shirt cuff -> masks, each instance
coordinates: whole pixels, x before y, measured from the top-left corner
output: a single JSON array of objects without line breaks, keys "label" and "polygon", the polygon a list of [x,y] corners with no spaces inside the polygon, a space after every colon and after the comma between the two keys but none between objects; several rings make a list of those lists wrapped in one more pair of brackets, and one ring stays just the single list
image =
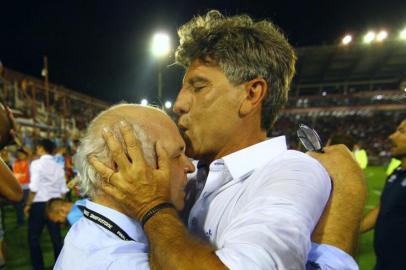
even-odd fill
[{"label": "shirt cuff", "polygon": [[317,269],[326,270],[359,270],[359,268],[353,257],[339,249],[333,246],[326,244],[320,244],[312,243],[311,250],[309,254],[308,261],[306,269],[309,270]]}]

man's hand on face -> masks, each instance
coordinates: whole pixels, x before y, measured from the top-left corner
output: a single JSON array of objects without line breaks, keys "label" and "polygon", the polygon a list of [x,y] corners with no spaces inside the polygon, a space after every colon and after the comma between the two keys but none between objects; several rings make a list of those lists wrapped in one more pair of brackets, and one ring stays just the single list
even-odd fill
[{"label": "man's hand on face", "polygon": [[333,183],[333,187],[332,194],[320,220],[312,235],[312,240],[317,243],[321,243],[330,244],[339,248],[350,254],[353,254],[357,240],[361,220],[367,194],[366,184],[362,170],[356,161],[353,155],[345,145],[333,145],[323,148],[324,153],[307,152],[309,155],[316,159],[325,167],[332,179]]},{"label": "man's hand on face", "polygon": [[134,133],[132,126],[128,122],[120,121],[120,131],[126,146],[125,150],[112,132],[107,129],[103,130],[103,137],[111,153],[112,158],[117,167],[116,171],[110,168],[101,162],[94,156],[89,157],[89,161],[102,178],[106,180],[100,186],[101,190],[111,197],[127,209],[127,214],[140,221],[149,210],[160,203],[170,202],[170,171],[169,158],[167,153],[159,142],[156,143],[156,149],[158,168],[156,169],[152,168],[146,163],[141,145]]}]

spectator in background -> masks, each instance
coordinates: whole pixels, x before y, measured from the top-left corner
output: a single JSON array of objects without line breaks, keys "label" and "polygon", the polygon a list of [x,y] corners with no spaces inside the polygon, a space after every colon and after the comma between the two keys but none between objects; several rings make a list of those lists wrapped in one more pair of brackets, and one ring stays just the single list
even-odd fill
[{"label": "spectator in background", "polygon": [[375,227],[374,242],[374,246],[377,260],[375,270],[395,270],[406,269],[406,257],[404,253],[406,240],[406,118],[398,127],[396,131],[388,137],[392,141],[391,156],[398,159],[402,162],[388,177],[381,196],[380,204],[370,211],[364,218],[361,224],[361,232],[366,232]]},{"label": "spectator in background", "polygon": [[55,161],[52,155],[54,148],[54,143],[48,139],[41,139],[36,146],[36,154],[41,157],[31,163],[30,172],[31,180],[29,185],[30,191],[24,213],[29,214],[28,236],[31,259],[31,262],[34,270],[44,270],[44,264],[40,244],[40,237],[44,226],[47,225],[53,246],[55,259],[57,258],[62,248],[62,242],[59,224],[46,219],[45,214],[45,208],[46,202],[52,198],[62,197],[68,190],[66,186],[65,175],[64,170]]},{"label": "spectator in background", "polygon": [[21,226],[24,222],[24,207],[28,197],[29,191],[28,185],[30,180],[29,169],[29,156],[27,152],[22,148],[18,148],[16,154],[16,159],[12,167],[14,175],[20,184],[23,191],[23,196],[22,200],[15,205],[17,216],[17,224]]},{"label": "spectator in background", "polygon": [[360,166],[363,170],[366,169],[366,168],[368,164],[368,157],[367,153],[365,149],[361,148],[360,144],[354,144],[353,151],[355,158],[359,164]]},{"label": "spectator in background", "polygon": [[68,220],[69,225],[72,225],[78,221],[83,216],[82,212],[78,206],[85,205],[85,199],[79,200],[74,203],[69,201],[64,200],[61,198],[53,198],[47,202],[46,207],[46,214],[49,220],[56,223],[64,223]]},{"label": "spectator in background", "polygon": [[391,175],[396,168],[401,164],[401,161],[395,158],[392,158],[389,163],[386,170],[386,175]]},{"label": "spectator in background", "polygon": [[54,158],[57,164],[59,164],[64,170],[65,168],[65,158],[64,156],[66,152],[66,147],[64,146],[59,146],[56,151]]}]

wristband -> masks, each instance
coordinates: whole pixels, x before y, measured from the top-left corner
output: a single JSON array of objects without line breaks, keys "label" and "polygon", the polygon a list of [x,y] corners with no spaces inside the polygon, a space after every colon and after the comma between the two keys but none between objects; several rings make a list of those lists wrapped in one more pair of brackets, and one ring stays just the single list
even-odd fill
[{"label": "wristband", "polygon": [[175,209],[174,205],[171,203],[162,203],[153,207],[149,210],[147,212],[143,217],[141,221],[142,230],[143,228],[144,230],[144,226],[147,221],[158,212],[162,209],[167,208],[173,208]]}]

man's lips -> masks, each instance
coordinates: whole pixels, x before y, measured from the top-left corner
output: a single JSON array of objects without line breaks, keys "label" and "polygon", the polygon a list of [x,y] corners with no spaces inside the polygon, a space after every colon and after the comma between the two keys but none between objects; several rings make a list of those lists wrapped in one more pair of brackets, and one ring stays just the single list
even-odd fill
[{"label": "man's lips", "polygon": [[184,134],[188,131],[187,127],[180,123],[178,123],[178,128],[183,138],[186,134]]}]

